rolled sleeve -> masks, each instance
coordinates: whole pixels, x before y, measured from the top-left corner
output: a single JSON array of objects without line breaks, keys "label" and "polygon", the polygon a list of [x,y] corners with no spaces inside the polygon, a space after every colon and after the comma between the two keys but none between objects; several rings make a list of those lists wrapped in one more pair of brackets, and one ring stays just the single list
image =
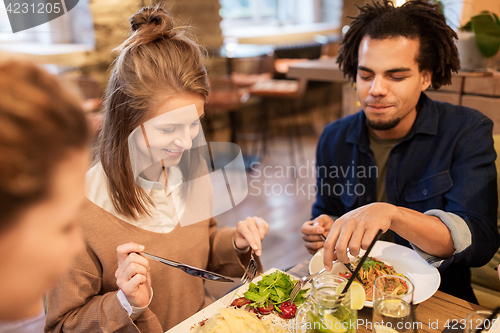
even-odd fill
[{"label": "rolled sleeve", "polygon": [[445,224],[450,231],[454,246],[455,251],[452,257],[445,259],[428,254],[413,244],[411,244],[412,248],[425,260],[431,265],[435,267],[447,266],[453,260],[453,256],[461,253],[471,246],[472,242],[472,236],[469,228],[466,222],[461,217],[456,214],[437,209],[433,209],[425,212],[425,215],[437,217]]}]

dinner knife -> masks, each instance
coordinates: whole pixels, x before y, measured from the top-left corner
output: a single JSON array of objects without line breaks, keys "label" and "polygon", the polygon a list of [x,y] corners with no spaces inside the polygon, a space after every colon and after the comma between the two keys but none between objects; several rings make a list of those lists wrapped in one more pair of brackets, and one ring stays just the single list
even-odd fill
[{"label": "dinner knife", "polygon": [[192,276],[214,281],[221,282],[234,282],[234,281],[221,275],[202,269],[198,268],[185,264],[179,263],[175,261],[166,259],[144,252],[141,253],[149,257],[162,263],[181,270],[186,273]]}]

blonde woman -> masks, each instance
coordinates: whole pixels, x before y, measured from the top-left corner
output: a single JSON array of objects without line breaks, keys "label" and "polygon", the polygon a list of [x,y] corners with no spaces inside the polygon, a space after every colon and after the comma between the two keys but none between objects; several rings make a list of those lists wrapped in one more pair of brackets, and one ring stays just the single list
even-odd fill
[{"label": "blonde woman", "polygon": [[131,17],[132,34],[121,46],[107,87],[98,161],[87,174],[87,201],[84,214],[79,218],[86,238],[87,250],[75,262],[68,275],[60,280],[54,292],[49,294],[46,332],[164,332],[203,308],[206,304],[203,281],[140,255],[144,250],[152,254],[231,276],[241,276],[250,259],[250,246],[258,257],[262,251],[261,241],[270,227],[263,219],[255,217],[240,221],[235,228],[217,229],[216,220],[210,214],[211,204],[221,199],[211,192],[208,168],[203,158],[206,148],[200,124],[209,90],[202,54],[185,27],[174,27],[170,15],[159,7],[147,7]]}]

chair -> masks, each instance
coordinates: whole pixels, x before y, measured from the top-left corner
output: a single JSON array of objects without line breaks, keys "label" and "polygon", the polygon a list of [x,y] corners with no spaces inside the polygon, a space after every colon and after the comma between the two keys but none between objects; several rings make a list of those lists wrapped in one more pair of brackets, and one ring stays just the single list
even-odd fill
[{"label": "chair", "polygon": [[299,62],[314,59],[319,59],[322,53],[323,43],[312,41],[306,42],[280,45],[275,48],[274,53],[274,70],[276,79],[286,79],[286,75],[288,71],[288,67]]},{"label": "chair", "polygon": [[236,143],[237,139],[238,122],[237,119],[237,112],[241,107],[249,98],[249,92],[245,89],[239,89],[232,81],[230,76],[222,76],[218,77],[209,77],[210,92],[206,106],[209,111],[207,114],[207,129],[209,134],[212,135],[216,132],[213,126],[213,120],[217,115],[228,114],[230,122],[230,138],[231,142]]},{"label": "chair", "polygon": [[[322,44],[317,42],[306,42],[279,46],[275,48],[273,64],[273,79],[263,80],[256,83],[249,88],[249,91],[252,96],[259,96],[262,100],[262,109],[263,143],[264,156],[267,152],[267,145],[272,129],[282,128],[288,140],[291,164],[296,166],[295,155],[295,151],[297,150],[301,158],[304,158],[301,139],[303,125],[300,121],[300,116],[306,116],[307,120],[307,124],[311,125],[312,121],[308,119],[309,115],[303,112],[303,98],[308,84],[307,80],[291,80],[285,79],[289,66],[298,62],[319,58],[321,54]],[[282,126],[274,126],[280,121]],[[279,106],[273,106],[273,103]]]},{"label": "chair", "polygon": [[249,88],[250,95],[254,96],[258,96],[262,99],[261,108],[261,115],[263,138],[262,143],[264,156],[267,152],[267,143],[270,137],[273,126],[281,120],[281,126],[276,126],[285,130],[285,135],[288,139],[291,165],[296,165],[295,160],[295,145],[297,145],[297,150],[303,160],[303,154],[301,138],[301,126],[299,117],[301,113],[301,102],[307,86],[307,80],[281,80],[269,79],[271,80],[260,81]]}]

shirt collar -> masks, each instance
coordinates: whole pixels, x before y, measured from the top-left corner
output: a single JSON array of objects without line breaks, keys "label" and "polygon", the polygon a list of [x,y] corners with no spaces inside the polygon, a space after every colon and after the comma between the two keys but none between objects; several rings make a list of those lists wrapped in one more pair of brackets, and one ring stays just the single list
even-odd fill
[{"label": "shirt collar", "polygon": [[[420,107],[415,121],[408,135],[402,139],[402,141],[410,139],[412,137],[416,134],[421,134],[436,135],[438,127],[438,112],[436,104],[422,92],[419,99],[418,104]],[[366,125],[366,117],[363,111],[356,113],[357,120],[350,124],[345,142],[356,144],[360,146],[362,150],[369,150],[369,144],[368,129]]]},{"label": "shirt collar", "polygon": [[[176,166],[170,168],[167,176],[168,182],[168,187],[165,192],[168,194],[176,188],[181,185],[182,181],[182,174],[180,169]],[[137,185],[145,190],[149,196],[153,190],[164,190],[164,184],[157,181],[152,181],[144,178],[139,175],[136,180]]]}]

